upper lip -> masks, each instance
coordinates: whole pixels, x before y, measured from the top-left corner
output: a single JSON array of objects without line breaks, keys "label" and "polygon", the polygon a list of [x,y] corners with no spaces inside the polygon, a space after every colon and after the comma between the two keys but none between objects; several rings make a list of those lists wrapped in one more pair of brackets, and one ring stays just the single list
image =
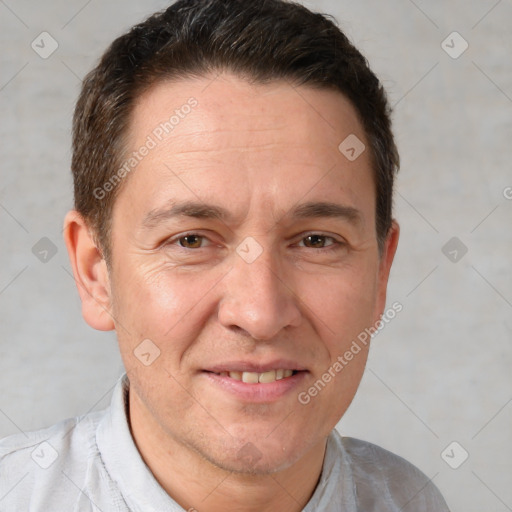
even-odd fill
[{"label": "upper lip", "polygon": [[264,363],[260,363],[252,361],[243,360],[233,361],[211,365],[203,370],[215,373],[238,371],[247,372],[262,373],[273,370],[282,369],[287,370],[285,369],[300,371],[306,370],[306,368],[295,361],[283,359],[276,359],[278,360],[269,361]]}]

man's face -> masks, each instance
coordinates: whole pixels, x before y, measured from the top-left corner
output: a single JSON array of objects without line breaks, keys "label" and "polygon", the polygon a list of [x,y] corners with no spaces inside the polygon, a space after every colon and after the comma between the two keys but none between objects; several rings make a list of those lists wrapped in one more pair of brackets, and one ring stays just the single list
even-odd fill
[{"label": "man's face", "polygon": [[[130,412],[159,431],[158,435],[188,447],[226,470],[268,472],[286,468],[324,440],[349,406],[362,376],[367,356],[365,347],[306,405],[298,401],[299,394],[309,389],[350,346],[360,332],[377,321],[384,307],[389,258],[379,259],[375,228],[375,190],[368,149],[352,162],[337,147],[351,133],[368,145],[352,104],[337,92],[301,87],[294,89],[286,81],[254,86],[227,73],[216,78],[161,83],[139,98],[131,120],[128,149],[132,152],[147,143],[149,134],[157,142],[126,179],[114,206],[112,222],[112,268],[110,276],[114,317],[123,360],[131,382]],[[225,210],[224,218],[210,215],[171,215],[171,207],[188,201]],[[193,96],[198,104],[159,142],[157,126],[168,119]],[[304,208],[308,202],[340,205],[339,215],[330,215],[320,207]],[[252,381],[256,378],[275,382],[245,383],[241,379]]]}]

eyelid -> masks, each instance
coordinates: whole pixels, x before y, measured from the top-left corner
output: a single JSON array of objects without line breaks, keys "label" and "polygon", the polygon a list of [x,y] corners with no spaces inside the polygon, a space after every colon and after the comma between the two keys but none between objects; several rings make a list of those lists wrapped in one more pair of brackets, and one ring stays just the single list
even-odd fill
[{"label": "eyelid", "polygon": [[193,235],[198,236],[209,241],[211,246],[212,242],[207,236],[203,234],[199,231],[191,231],[187,232],[181,233],[163,241],[162,246],[171,245],[176,245],[179,249],[188,250],[186,251],[197,250],[205,247],[195,248],[197,249],[191,249],[184,247],[179,246],[177,243],[180,239]]},{"label": "eyelid", "polygon": [[333,250],[339,249],[339,248],[347,245],[345,241],[341,239],[339,239],[334,235],[329,233],[325,233],[320,231],[311,231],[309,232],[301,233],[299,243],[309,236],[319,236],[325,238],[330,238],[333,242],[332,244],[326,247],[322,248],[314,249],[316,248],[310,248],[318,252]]}]

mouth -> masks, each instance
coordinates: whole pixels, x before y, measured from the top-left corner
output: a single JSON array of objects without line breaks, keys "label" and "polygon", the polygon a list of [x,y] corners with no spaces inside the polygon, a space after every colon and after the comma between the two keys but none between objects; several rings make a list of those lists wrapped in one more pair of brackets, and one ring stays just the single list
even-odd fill
[{"label": "mouth", "polygon": [[252,364],[236,363],[215,367],[201,372],[207,379],[212,389],[246,403],[270,403],[279,401],[302,388],[309,371],[295,364],[282,361],[281,364],[256,365]]},{"label": "mouth", "polygon": [[294,370],[281,368],[279,369],[271,370],[263,372],[259,372],[243,371],[239,370],[233,371],[209,372],[207,373],[212,373],[221,377],[225,377],[248,384],[269,384],[280,380],[287,379],[297,374],[300,370]]}]

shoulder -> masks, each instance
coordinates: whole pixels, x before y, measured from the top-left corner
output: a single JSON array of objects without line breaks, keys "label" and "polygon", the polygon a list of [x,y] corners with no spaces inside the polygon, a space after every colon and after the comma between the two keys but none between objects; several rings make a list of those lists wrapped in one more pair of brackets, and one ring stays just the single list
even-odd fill
[{"label": "shoulder", "polygon": [[341,441],[346,452],[351,457],[353,465],[361,476],[366,475],[374,477],[378,475],[382,478],[399,475],[409,481],[414,481],[419,480],[423,482],[427,477],[415,466],[403,458],[375,444],[362,440],[350,437],[342,437]]},{"label": "shoulder", "polygon": [[[57,494],[71,498],[68,502],[75,503],[91,463],[97,454],[95,439],[96,427],[106,411],[99,411],[78,417],[66,419],[47,428],[35,431],[16,434],[0,439],[0,495],[6,511],[23,509],[44,510],[46,506],[58,503],[54,501]],[[62,492],[55,492],[58,488]]]},{"label": "shoulder", "polygon": [[94,439],[95,429],[106,411],[100,411],[80,416],[63,420],[49,427],[35,431],[18,433],[0,439],[0,467],[5,468],[5,466],[15,461],[19,462],[32,460],[39,467],[50,467],[54,462],[61,464],[68,460],[70,456],[79,455],[74,448],[80,447],[82,453],[89,449]]},{"label": "shoulder", "polygon": [[341,443],[350,463],[354,489],[361,510],[368,510],[413,512],[449,512],[446,503],[432,480],[415,466],[403,458],[381,447],[369,442],[349,437],[340,437]]}]

